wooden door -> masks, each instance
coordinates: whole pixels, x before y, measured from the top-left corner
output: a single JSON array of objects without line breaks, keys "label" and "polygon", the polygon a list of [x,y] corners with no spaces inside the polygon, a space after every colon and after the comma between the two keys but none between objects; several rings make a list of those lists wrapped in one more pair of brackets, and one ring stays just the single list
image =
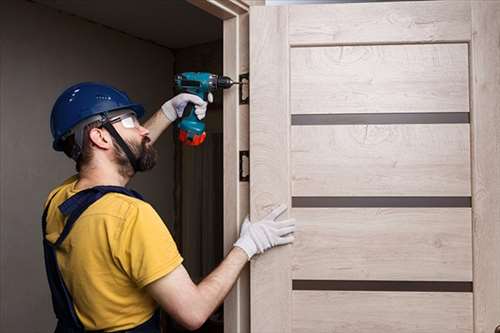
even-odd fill
[{"label": "wooden door", "polygon": [[423,1],[371,3],[254,7],[250,9],[250,206],[252,220],[257,220],[278,203],[285,202],[290,208],[286,214],[297,219],[296,243],[275,249],[251,261],[251,329],[252,333],[303,332],[434,332],[439,333],[476,332],[493,333],[500,322],[500,82],[500,1]]}]

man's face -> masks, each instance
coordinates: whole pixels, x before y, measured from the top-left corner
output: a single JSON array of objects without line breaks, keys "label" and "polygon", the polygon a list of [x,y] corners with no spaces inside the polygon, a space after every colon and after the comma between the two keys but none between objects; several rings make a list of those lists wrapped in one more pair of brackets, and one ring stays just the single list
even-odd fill
[{"label": "man's face", "polygon": [[[129,113],[120,116],[120,120],[112,124],[130,148],[132,152],[138,159],[138,171],[146,171],[151,169],[156,165],[157,157],[157,152],[150,142],[149,131],[141,125],[133,113]],[[125,172],[128,176],[133,175],[134,172],[126,155],[118,144],[113,140],[114,150],[113,154],[116,161],[121,167],[122,171],[120,172]]]}]

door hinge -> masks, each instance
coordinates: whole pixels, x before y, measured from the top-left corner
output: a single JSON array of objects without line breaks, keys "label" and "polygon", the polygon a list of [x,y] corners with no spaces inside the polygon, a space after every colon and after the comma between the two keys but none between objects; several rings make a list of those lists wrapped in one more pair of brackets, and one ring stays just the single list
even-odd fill
[{"label": "door hinge", "polygon": [[239,76],[239,82],[240,82],[244,83],[239,85],[239,103],[240,105],[245,104],[249,104],[249,73],[244,73]]},{"label": "door hinge", "polygon": [[250,169],[249,171],[250,166],[249,161],[249,151],[240,151],[239,154],[239,180],[242,182],[247,182],[249,181],[249,177]]}]

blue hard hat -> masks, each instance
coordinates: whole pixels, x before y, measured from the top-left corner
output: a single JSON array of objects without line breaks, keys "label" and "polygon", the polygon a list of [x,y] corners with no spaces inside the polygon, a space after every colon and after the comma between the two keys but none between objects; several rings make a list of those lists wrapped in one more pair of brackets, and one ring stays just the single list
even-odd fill
[{"label": "blue hard hat", "polygon": [[122,109],[132,109],[136,114],[137,118],[141,118],[144,114],[144,109],[142,105],[132,102],[127,94],[106,84],[90,82],[79,83],[68,88],[59,96],[54,105],[51,113],[50,126],[53,138],[53,148],[58,151],[63,151],[63,138],[76,125],[82,121],[92,116]]}]

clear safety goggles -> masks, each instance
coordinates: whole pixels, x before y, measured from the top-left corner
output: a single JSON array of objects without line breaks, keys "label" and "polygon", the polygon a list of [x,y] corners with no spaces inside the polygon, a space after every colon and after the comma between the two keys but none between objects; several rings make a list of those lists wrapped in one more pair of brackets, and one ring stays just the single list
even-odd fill
[{"label": "clear safety goggles", "polygon": [[120,122],[124,128],[130,129],[137,128],[141,125],[140,124],[134,112],[128,112],[111,118],[109,121],[112,124]]}]

